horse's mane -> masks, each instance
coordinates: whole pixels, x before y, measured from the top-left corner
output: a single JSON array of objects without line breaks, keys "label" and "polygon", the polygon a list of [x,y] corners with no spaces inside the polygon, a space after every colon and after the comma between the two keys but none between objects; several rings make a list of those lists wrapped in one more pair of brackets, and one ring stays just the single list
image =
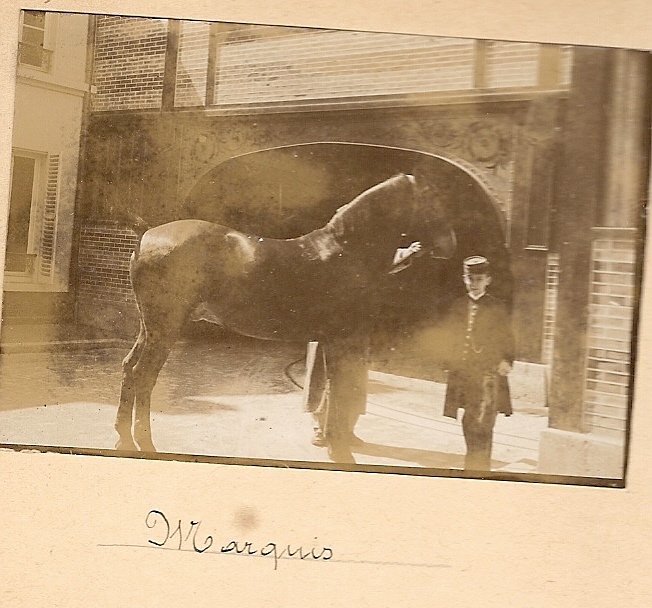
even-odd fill
[{"label": "horse's mane", "polygon": [[337,238],[344,237],[348,234],[362,230],[367,230],[375,228],[370,223],[372,207],[376,206],[380,200],[385,201],[388,196],[388,188],[394,191],[399,186],[407,182],[407,175],[400,173],[368,189],[349,202],[339,208],[325,227]]}]

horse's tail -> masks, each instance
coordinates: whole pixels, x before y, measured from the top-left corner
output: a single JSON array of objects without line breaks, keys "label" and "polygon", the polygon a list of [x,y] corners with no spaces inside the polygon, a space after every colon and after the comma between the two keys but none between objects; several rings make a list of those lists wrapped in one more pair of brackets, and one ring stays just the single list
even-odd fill
[{"label": "horse's tail", "polygon": [[119,210],[117,219],[122,223],[124,227],[130,230],[135,234],[137,238],[131,258],[131,264],[138,257],[141,241],[143,236],[152,226],[139,215],[128,209]]},{"label": "horse's tail", "polygon": [[112,213],[113,218],[118,221],[123,229],[131,230],[137,237],[133,246],[133,250],[129,262],[130,272],[139,255],[141,241],[143,236],[152,226],[147,223],[141,216],[128,209],[118,209]]},{"label": "horse's tail", "polygon": [[144,233],[153,227],[139,215],[128,209],[113,209],[111,215],[112,219],[113,219],[120,223],[122,228],[128,229],[134,232],[140,241]]},{"label": "horse's tail", "polygon": [[151,225],[146,222],[143,218],[129,210],[125,210],[125,213],[129,221],[129,226],[136,234],[138,236],[138,240],[140,241],[144,233],[152,227]]}]

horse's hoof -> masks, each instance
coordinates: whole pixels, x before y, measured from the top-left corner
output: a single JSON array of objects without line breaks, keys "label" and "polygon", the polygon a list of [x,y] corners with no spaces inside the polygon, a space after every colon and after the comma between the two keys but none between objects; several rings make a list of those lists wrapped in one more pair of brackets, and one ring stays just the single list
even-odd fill
[{"label": "horse's hoof", "polygon": [[151,441],[142,441],[144,442],[139,442],[137,443],[139,451],[141,451],[147,453],[156,453],[157,451],[154,445]]},{"label": "horse's hoof", "polygon": [[138,448],[134,442],[129,440],[125,440],[121,438],[116,442],[115,449],[121,451],[138,451]]}]

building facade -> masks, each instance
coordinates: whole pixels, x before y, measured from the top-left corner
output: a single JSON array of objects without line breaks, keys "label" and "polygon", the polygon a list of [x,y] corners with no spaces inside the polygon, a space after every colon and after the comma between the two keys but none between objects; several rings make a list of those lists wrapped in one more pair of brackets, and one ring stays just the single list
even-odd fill
[{"label": "building facade", "polygon": [[74,309],[74,279],[70,273],[74,251],[77,181],[83,113],[89,89],[87,66],[89,17],[85,15],[52,13],[43,11],[24,11],[21,16],[21,30],[18,56],[7,247],[4,268],[3,324],[34,322],[55,323],[66,317],[72,318]]},{"label": "building facade", "polygon": [[[500,206],[518,275],[528,277],[516,298],[520,358],[540,363],[546,340],[545,284],[557,260],[551,250],[552,170],[557,134],[570,84],[572,48],[566,47],[383,34],[106,17],[97,18],[94,76],[95,87],[88,131],[89,154],[84,170],[79,298],[81,310],[97,311],[96,298],[113,304],[107,309],[122,318],[130,308],[128,282],[121,264],[133,238],[124,215],[125,207],[152,225],[186,216],[211,218],[211,209],[189,209],[188,197],[202,176],[219,164],[240,155],[276,147],[316,142],[343,142],[390,146],[440,155],[464,166],[493,193]],[[104,235],[110,234],[116,251],[108,252]]]}]

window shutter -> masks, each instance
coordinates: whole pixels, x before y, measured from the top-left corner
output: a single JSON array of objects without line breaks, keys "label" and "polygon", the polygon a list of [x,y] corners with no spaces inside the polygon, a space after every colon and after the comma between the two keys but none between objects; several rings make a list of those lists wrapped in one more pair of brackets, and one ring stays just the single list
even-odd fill
[{"label": "window shutter", "polygon": [[60,154],[52,154],[48,156],[46,182],[42,227],[39,253],[40,263],[39,271],[42,278],[51,278],[53,270],[56,240],[56,232],[59,192],[59,178],[60,158]]}]

